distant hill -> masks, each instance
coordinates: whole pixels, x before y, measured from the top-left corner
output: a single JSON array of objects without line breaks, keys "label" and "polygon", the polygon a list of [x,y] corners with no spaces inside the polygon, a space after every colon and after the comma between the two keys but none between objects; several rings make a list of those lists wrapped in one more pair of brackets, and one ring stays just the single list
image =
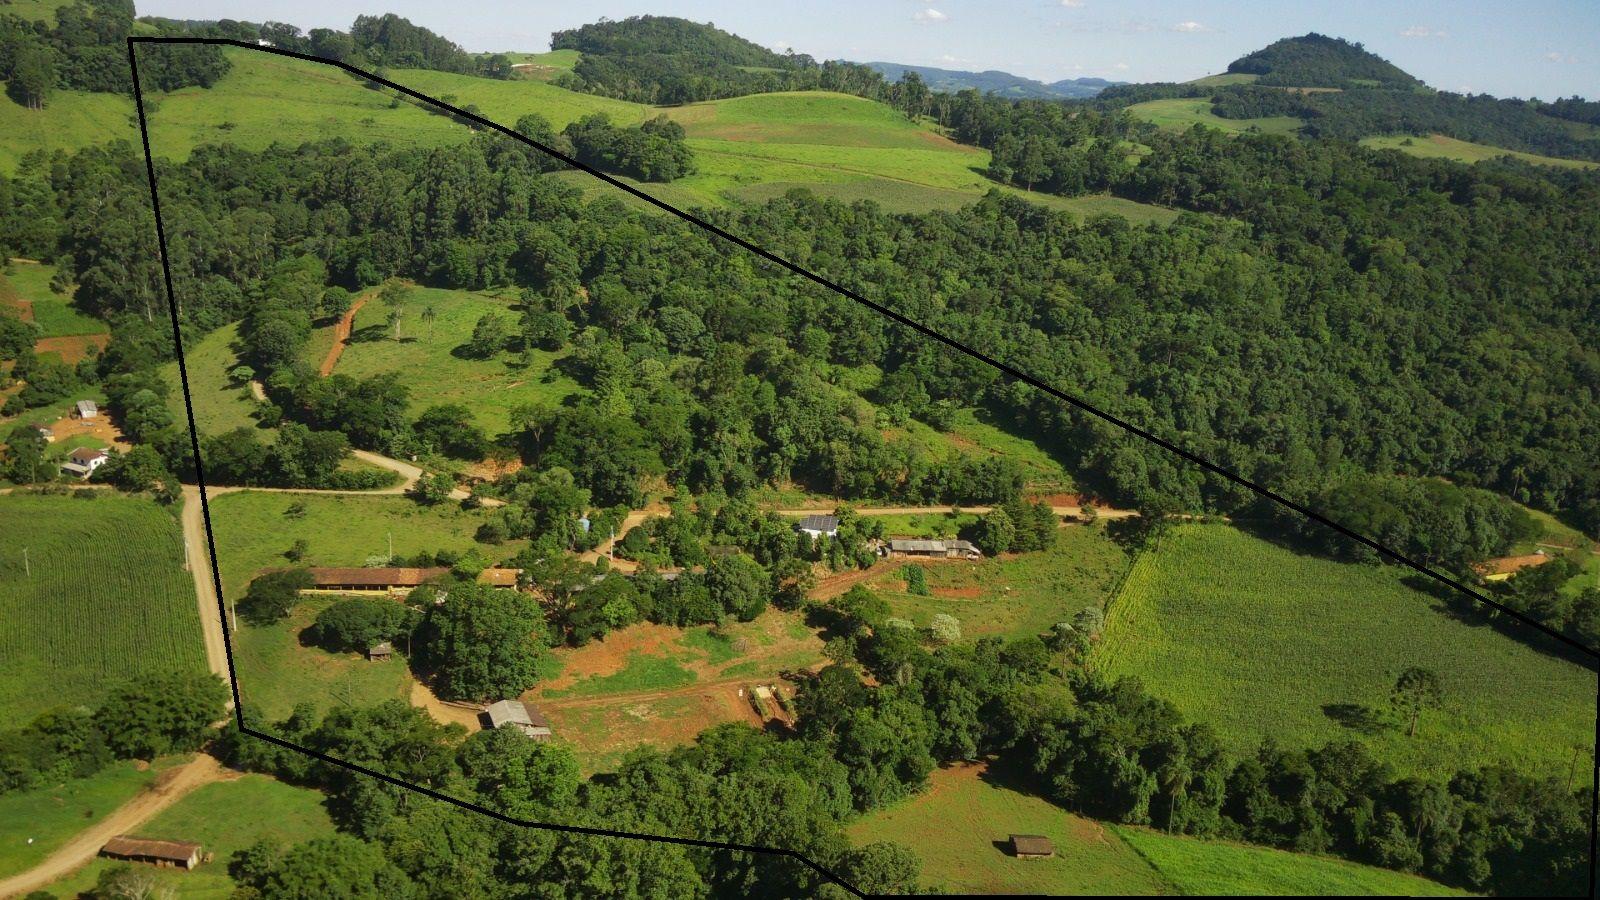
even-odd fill
[{"label": "distant hill", "polygon": [[890,82],[898,82],[906,71],[915,71],[933,92],[954,93],[970,88],[1004,97],[1018,99],[1082,99],[1096,96],[1106,87],[1123,83],[1097,78],[1079,78],[1047,83],[997,70],[977,72],[885,62],[868,62],[863,65],[879,72]]},{"label": "distant hill", "polygon": [[1373,87],[1412,89],[1424,87],[1422,82],[1384,59],[1364,49],[1362,44],[1314,33],[1301,36],[1281,39],[1264,48],[1232,61],[1227,72],[1259,76],[1255,83],[1264,86]]}]

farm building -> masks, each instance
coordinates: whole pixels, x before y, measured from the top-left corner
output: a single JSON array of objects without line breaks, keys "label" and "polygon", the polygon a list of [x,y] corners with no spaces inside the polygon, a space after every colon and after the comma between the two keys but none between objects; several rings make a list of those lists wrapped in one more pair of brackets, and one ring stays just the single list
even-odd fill
[{"label": "farm building", "polygon": [[488,706],[485,713],[492,728],[515,727],[529,737],[539,741],[549,740],[553,733],[548,719],[535,708],[519,700],[502,700]]},{"label": "farm building", "polygon": [[1055,852],[1052,842],[1045,836],[1012,834],[1010,840],[1013,855],[1021,859],[1053,857]]},{"label": "farm building", "polygon": [[801,518],[795,525],[796,529],[814,539],[824,536],[832,538],[836,536],[839,523],[839,517],[828,515],[814,515]]},{"label": "farm building", "polygon": [[391,642],[385,641],[373,645],[369,647],[366,654],[368,659],[372,661],[381,661],[389,659],[393,654],[393,648]]},{"label": "farm building", "polygon": [[55,433],[49,426],[37,425],[32,428],[46,443],[52,443],[55,439]]},{"label": "farm building", "polygon": [[91,448],[77,448],[70,452],[67,462],[62,465],[62,471],[80,478],[88,478],[92,473],[109,460],[109,456],[105,451]]},{"label": "farm building", "polygon": [[1473,566],[1474,571],[1485,581],[1494,582],[1507,580],[1514,574],[1523,569],[1544,564],[1554,558],[1541,551],[1532,554],[1495,558],[1487,560]]},{"label": "farm building", "polygon": [[98,415],[98,409],[95,401],[89,400],[79,400],[76,403],[72,413],[73,417],[79,419],[88,420],[95,419]]},{"label": "farm building", "polygon": [[496,568],[484,569],[479,575],[477,581],[482,584],[502,588],[517,588],[519,577],[523,570],[519,568]]},{"label": "farm building", "polygon": [[202,846],[194,842],[153,839],[127,835],[118,835],[109,840],[100,851],[101,856],[114,859],[148,863],[163,867],[175,867],[192,870],[201,862]]},{"label": "farm building", "polygon": [[372,567],[313,567],[308,570],[314,581],[313,587],[307,590],[319,592],[405,594],[429,580],[443,576],[450,570],[444,567]]},{"label": "farm building", "polygon": [[974,560],[982,558],[982,552],[968,540],[958,540],[892,539],[889,543],[889,555],[895,557],[941,559],[962,559]]}]

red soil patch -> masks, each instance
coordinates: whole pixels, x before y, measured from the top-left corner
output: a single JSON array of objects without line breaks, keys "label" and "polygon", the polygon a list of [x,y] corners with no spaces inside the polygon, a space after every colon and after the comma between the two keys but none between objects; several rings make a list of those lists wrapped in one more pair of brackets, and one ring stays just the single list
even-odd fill
[{"label": "red soil patch", "polygon": [[35,320],[32,301],[0,297],[0,309],[8,310],[17,316],[21,321],[31,323]]},{"label": "red soil patch", "polygon": [[357,298],[335,326],[334,341],[319,368],[319,375],[326,377],[331,375],[350,336],[355,316],[371,297],[370,293]]},{"label": "red soil patch", "polygon": [[1051,494],[1031,495],[1026,498],[1031,502],[1044,502],[1053,507],[1070,506],[1081,506],[1091,504],[1092,498],[1082,494],[1060,492]]},{"label": "red soil patch", "polygon": [[626,667],[629,656],[634,653],[657,656],[666,655],[667,648],[676,644],[683,631],[675,627],[652,623],[639,623],[607,634],[604,640],[592,642],[582,648],[557,650],[556,654],[563,664],[561,675],[541,684],[541,691],[565,689],[588,677],[612,675]]},{"label": "red soil patch", "polygon": [[126,451],[130,446],[123,435],[110,421],[103,411],[101,415],[92,420],[82,420],[68,417],[56,421],[49,426],[54,433],[56,442],[73,437],[86,435],[94,437],[120,451]]},{"label": "red soil patch", "polygon": [[937,597],[955,599],[976,599],[984,595],[983,589],[975,586],[955,588],[931,588],[932,594]]},{"label": "red soil patch", "polygon": [[71,336],[40,338],[35,345],[35,351],[37,355],[57,354],[65,364],[74,365],[90,355],[90,347],[94,347],[97,351],[103,351],[109,343],[110,334],[94,334]]}]

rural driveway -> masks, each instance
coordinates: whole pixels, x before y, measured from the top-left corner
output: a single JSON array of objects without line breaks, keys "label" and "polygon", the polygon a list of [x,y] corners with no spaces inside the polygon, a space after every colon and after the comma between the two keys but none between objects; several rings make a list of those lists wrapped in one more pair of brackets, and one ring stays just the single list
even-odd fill
[{"label": "rural driveway", "polygon": [[[908,507],[862,507],[853,509],[856,514],[866,516],[891,515],[915,515],[948,513],[953,509],[950,505],[938,506]],[[832,515],[837,506],[776,510],[778,514],[786,516]],[[1138,516],[1138,511],[1099,507],[1094,507],[1100,519],[1120,519]],[[1081,516],[1084,507],[1071,505],[1051,506],[1055,514],[1063,516]],[[992,506],[960,506],[960,512],[981,515],[991,512]]]},{"label": "rural driveway", "polygon": [[162,774],[155,783],[96,823],[82,831],[32,869],[0,881],[0,897],[18,897],[43,888],[91,861],[108,840],[117,835],[135,831],[144,823],[196,789],[210,783],[238,778],[239,774],[225,768],[212,757],[200,753],[193,761]]},{"label": "rural driveway", "polygon": [[194,582],[198,610],[202,626],[207,659],[210,670],[226,682],[229,678],[219,603],[211,570],[209,548],[205,532],[200,491],[196,485],[183,485],[184,504],[181,519],[186,561]]}]

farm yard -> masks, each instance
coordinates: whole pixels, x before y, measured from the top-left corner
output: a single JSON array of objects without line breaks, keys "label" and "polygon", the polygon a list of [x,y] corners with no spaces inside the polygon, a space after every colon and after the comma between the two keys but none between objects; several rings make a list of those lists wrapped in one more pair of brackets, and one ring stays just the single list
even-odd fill
[{"label": "farm yard", "polygon": [[[706,625],[684,629],[645,623],[628,626],[580,648],[559,648],[553,654],[560,670],[523,696],[551,718],[557,737],[572,743],[586,772],[605,771],[615,766],[626,752],[642,744],[664,747],[690,742],[703,729],[723,722],[740,721],[760,727],[764,720],[749,695],[755,685],[779,684],[781,690],[792,693],[793,687],[782,682],[781,673],[823,666],[822,640],[794,614],[770,610],[750,623],[729,623],[718,630]],[[783,709],[768,709],[773,718],[783,718]]]},{"label": "farm yard", "polygon": [[340,706],[368,706],[391,699],[408,700],[413,681],[404,658],[398,655],[382,661],[370,661],[355,653],[336,654],[302,643],[301,633],[313,623],[318,613],[340,599],[334,595],[304,598],[284,621],[270,625],[245,625],[233,634],[234,659],[243,708],[272,722],[286,718],[298,703],[309,703],[321,711]]},{"label": "farm yard", "polygon": [[68,496],[8,495],[0,505],[0,533],[5,536],[0,572],[0,657],[0,727],[17,727],[50,708],[95,703],[106,684],[144,672],[205,671],[200,627],[192,580],[184,568],[185,553],[174,514],[148,500],[92,491]]},{"label": "farm yard", "polygon": [[[1171,701],[1192,720],[1210,723],[1235,752],[1249,752],[1269,734],[1284,746],[1316,747],[1339,738],[1360,738],[1403,773],[1439,775],[1504,761],[1532,774],[1586,782],[1590,776],[1596,675],[1573,663],[1550,656],[1486,625],[1459,619],[1436,598],[1406,586],[1396,568],[1343,564],[1299,555],[1224,525],[1182,525],[1162,539],[1158,548],[1141,556],[1108,611],[1105,634],[1090,663],[1107,676],[1137,675],[1154,695]],[[1412,665],[1436,670],[1443,684],[1443,709],[1424,711],[1415,738],[1387,717],[1389,696],[1399,673]]]},{"label": "farm yard", "polygon": [[946,561],[923,564],[932,597],[907,593],[898,560],[880,563],[863,583],[887,600],[895,616],[905,618],[921,628],[927,626],[935,614],[952,614],[960,623],[965,639],[994,635],[1008,639],[1041,633],[1085,608],[1102,606],[1129,563],[1127,554],[1107,537],[1103,528],[1072,526],[1060,529],[1058,543],[1050,550],[972,562]]}]

